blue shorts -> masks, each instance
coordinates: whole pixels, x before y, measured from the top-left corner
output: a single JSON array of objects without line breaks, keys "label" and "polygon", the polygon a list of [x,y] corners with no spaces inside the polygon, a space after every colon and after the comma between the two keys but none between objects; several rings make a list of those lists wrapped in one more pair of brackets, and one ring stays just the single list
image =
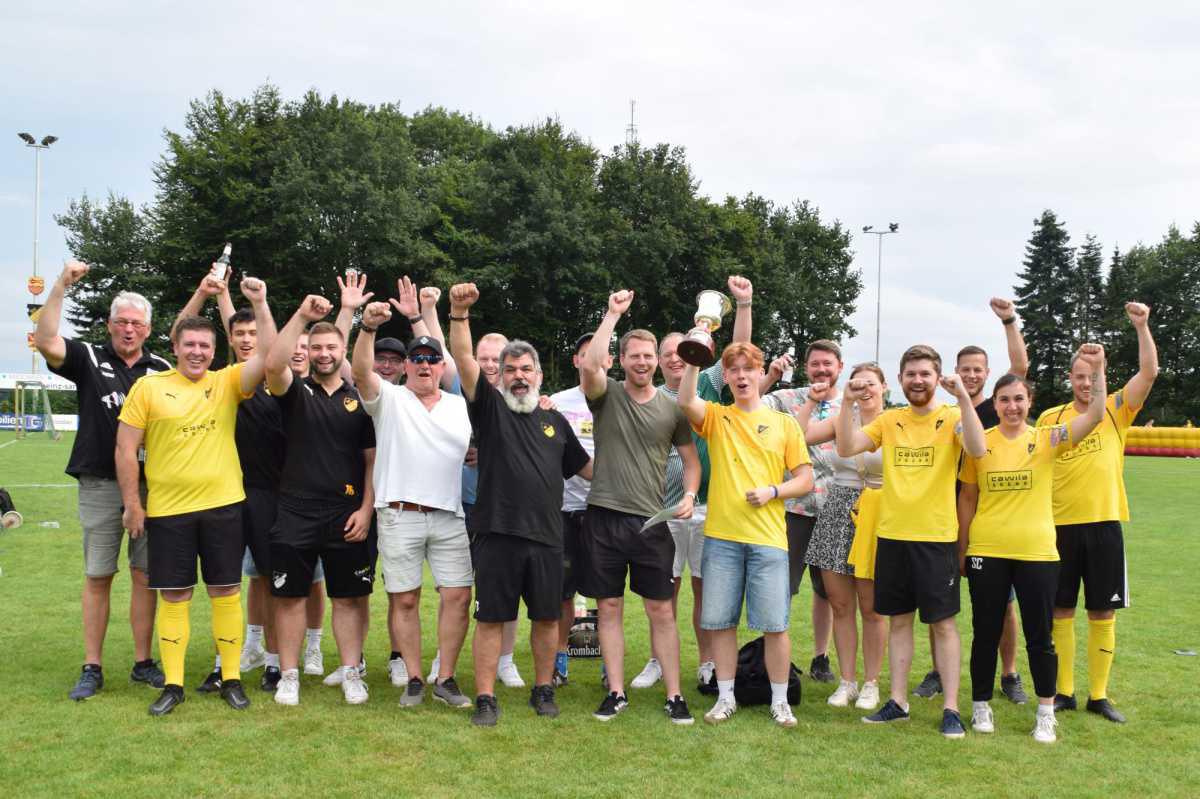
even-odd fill
[{"label": "blue shorts", "polygon": [[703,598],[700,627],[709,630],[723,630],[738,627],[744,598],[748,627],[766,633],[784,632],[788,629],[791,598],[789,588],[789,556],[787,550],[763,545],[744,544],[706,536],[702,554]]},{"label": "blue shorts", "polygon": [[[242,564],[243,575],[252,578],[260,576],[259,572],[255,564],[248,546],[245,551]],[[314,584],[324,581],[324,576],[323,565],[322,561],[318,558],[312,581]]]}]

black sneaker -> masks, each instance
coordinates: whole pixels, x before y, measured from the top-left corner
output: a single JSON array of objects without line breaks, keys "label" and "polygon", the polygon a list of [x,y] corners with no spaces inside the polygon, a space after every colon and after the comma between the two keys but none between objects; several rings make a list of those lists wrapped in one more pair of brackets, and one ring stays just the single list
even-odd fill
[{"label": "black sneaker", "polygon": [[103,676],[101,666],[94,664],[85,664],[82,668],[78,681],[69,693],[69,698],[76,701],[83,701],[92,697],[103,687]]},{"label": "black sneaker", "polygon": [[206,694],[211,693],[218,693],[222,686],[222,671],[218,668],[209,673],[205,679],[196,689],[197,692]]},{"label": "black sneaker", "polygon": [[935,670],[927,673],[921,683],[914,689],[913,694],[922,698],[931,698],[936,695],[942,693],[943,689],[939,673]]},{"label": "black sneaker", "polygon": [[475,711],[471,717],[471,723],[476,726],[493,727],[498,723],[499,711],[495,697],[491,695],[482,694],[477,696],[475,703]]},{"label": "black sneaker", "polygon": [[232,709],[239,710],[246,710],[250,705],[250,701],[245,692],[240,679],[234,679],[230,680],[224,680],[220,690],[220,694],[222,698]]},{"label": "black sneaker", "polygon": [[694,723],[694,718],[689,710],[685,699],[681,695],[677,695],[673,698],[668,699],[664,708],[671,722],[678,725],[690,725]]},{"label": "black sneaker", "polygon": [[1086,704],[1086,711],[1097,714],[1106,719],[1112,722],[1122,724],[1126,723],[1126,719],[1113,705],[1107,698],[1095,699],[1089,698]]},{"label": "black sneaker", "polygon": [[161,689],[165,684],[165,676],[161,669],[153,659],[135,663],[131,671],[130,678],[131,682],[144,684],[150,687]]},{"label": "black sneaker", "polygon": [[862,717],[862,722],[870,724],[881,724],[900,721],[906,721],[910,719],[909,712],[900,707],[894,699],[889,699],[878,711],[868,716]]},{"label": "black sneaker", "polygon": [[1074,695],[1056,694],[1054,698],[1054,709],[1055,713],[1066,711],[1077,710],[1077,702]]},{"label": "black sneaker", "polygon": [[619,695],[615,692],[610,692],[604,699],[598,709],[593,714],[594,718],[601,721],[609,721],[625,710],[628,706],[628,701],[625,695]]},{"label": "black sneaker", "polygon": [[1019,705],[1027,703],[1028,697],[1023,687],[1019,673],[1013,673],[1012,675],[1001,675],[1001,690],[1012,703]]},{"label": "black sneaker", "polygon": [[261,677],[260,686],[261,690],[265,692],[271,693],[275,692],[282,677],[280,668],[272,666],[266,666]]},{"label": "black sneaker", "polygon": [[810,664],[810,677],[815,681],[825,683],[831,683],[836,681],[836,677],[831,670],[829,658],[827,654],[823,654],[814,657]]},{"label": "black sneaker", "polygon": [[149,707],[149,713],[153,716],[162,716],[172,712],[175,707],[185,701],[185,697],[183,687],[178,685],[167,684],[160,695]]},{"label": "black sneaker", "polygon": [[555,701],[554,688],[549,685],[536,685],[532,688],[529,705],[536,710],[537,715],[552,718],[558,717],[560,711]]},{"label": "black sneaker", "polygon": [[941,733],[945,738],[956,739],[965,737],[966,730],[960,715],[956,710],[944,709],[941,725]]},{"label": "black sneaker", "polygon": [[425,685],[421,678],[414,676],[408,680],[407,686],[399,701],[400,706],[407,707],[417,706],[423,703],[425,692]]}]

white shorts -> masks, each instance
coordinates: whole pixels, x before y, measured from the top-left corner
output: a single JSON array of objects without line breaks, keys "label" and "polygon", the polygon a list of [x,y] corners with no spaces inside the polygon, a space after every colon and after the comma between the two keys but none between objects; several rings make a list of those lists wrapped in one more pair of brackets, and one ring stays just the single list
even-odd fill
[{"label": "white shorts", "polygon": [[463,519],[450,512],[440,510],[427,512],[400,510],[387,507],[377,509],[379,552],[385,590],[389,593],[407,592],[421,587],[423,580],[423,563],[427,558],[436,585],[440,587],[469,587],[473,585],[473,570],[468,536]]},{"label": "white shorts", "polygon": [[702,579],[702,557],[704,541],[704,527],[706,516],[706,505],[695,505],[691,519],[682,520],[668,520],[667,524],[675,543],[675,555],[673,565],[673,578],[681,578],[685,564],[693,577]]}]

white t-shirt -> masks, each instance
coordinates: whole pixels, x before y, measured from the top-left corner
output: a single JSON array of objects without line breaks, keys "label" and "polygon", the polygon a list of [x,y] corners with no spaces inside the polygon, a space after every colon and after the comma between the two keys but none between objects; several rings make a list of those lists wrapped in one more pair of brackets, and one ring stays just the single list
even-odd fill
[{"label": "white t-shirt", "polygon": [[380,380],[380,394],[372,401],[363,401],[364,408],[374,421],[376,436],[376,454],[373,473],[376,507],[383,507],[394,501],[410,502],[441,509],[463,516],[461,500],[461,470],[472,432],[465,401],[462,397],[441,391],[437,404],[429,410],[407,386],[397,386]]},{"label": "white t-shirt", "polygon": [[[593,436],[593,415],[587,404],[585,395],[580,387],[578,386],[553,394],[550,399],[560,413],[565,417],[579,441],[589,456],[594,457],[595,447]],[[590,489],[590,482],[578,476],[574,476],[565,481],[562,511],[569,512],[585,510]]]}]

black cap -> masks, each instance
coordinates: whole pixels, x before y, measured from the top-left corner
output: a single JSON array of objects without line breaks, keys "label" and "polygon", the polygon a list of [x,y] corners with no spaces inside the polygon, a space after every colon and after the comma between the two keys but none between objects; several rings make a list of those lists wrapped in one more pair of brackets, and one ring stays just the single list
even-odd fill
[{"label": "black cap", "polygon": [[578,353],[581,347],[588,342],[594,337],[594,333],[588,332],[577,338],[574,345],[574,353]]},{"label": "black cap", "polygon": [[421,336],[410,341],[407,352],[412,353],[421,348],[427,348],[433,350],[438,356],[444,356],[444,352],[441,344],[438,340],[428,336]]},{"label": "black cap", "polygon": [[377,341],[374,348],[376,352],[391,352],[397,354],[402,358],[406,357],[406,348],[398,339],[391,337],[385,337]]}]

